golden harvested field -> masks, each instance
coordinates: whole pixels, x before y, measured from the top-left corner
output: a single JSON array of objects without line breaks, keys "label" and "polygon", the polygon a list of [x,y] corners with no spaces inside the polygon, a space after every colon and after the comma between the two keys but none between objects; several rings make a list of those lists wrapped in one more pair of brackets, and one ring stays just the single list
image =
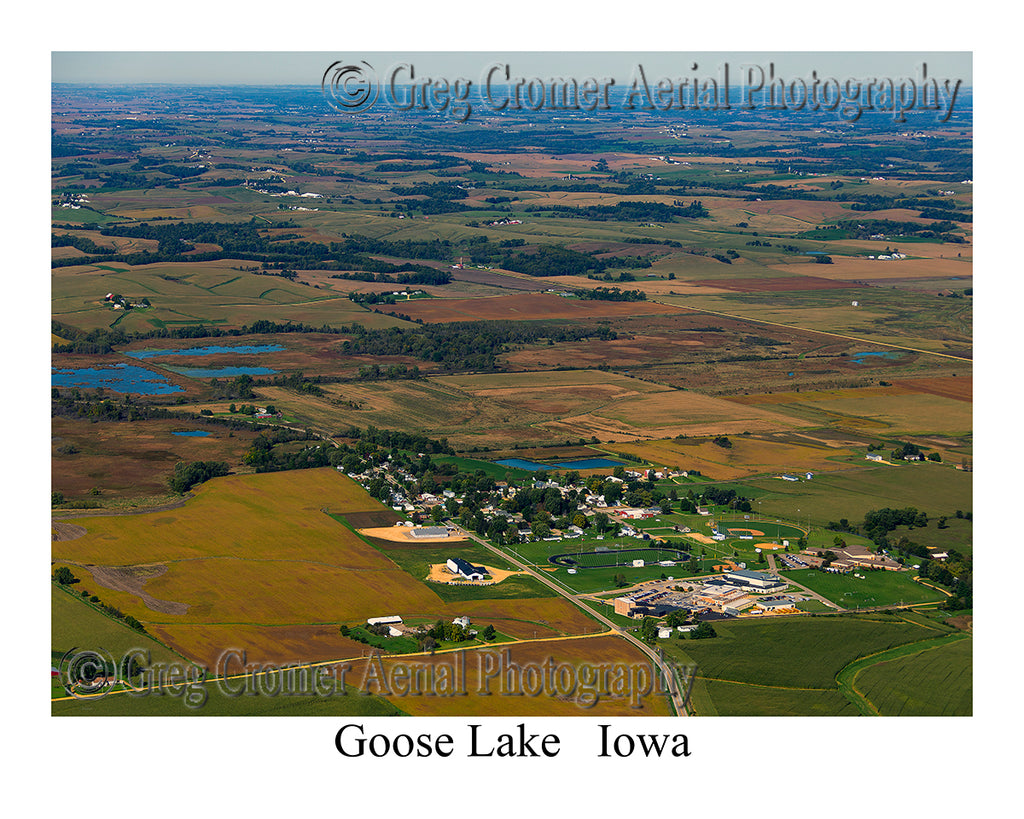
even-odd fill
[{"label": "golden harvested field", "polygon": [[581,609],[562,597],[546,597],[542,598],[520,599],[470,600],[448,604],[445,612],[448,617],[469,616],[472,622],[481,624],[492,623],[498,631],[518,639],[529,639],[553,636],[584,634],[604,630],[603,626],[586,615]]},{"label": "golden harvested field", "polygon": [[[947,396],[944,392],[933,394],[908,386],[916,380],[908,380],[892,387],[868,387],[856,389],[821,390],[732,397],[729,401],[746,405],[769,405],[781,412],[789,412],[797,417],[820,421],[835,426],[887,434],[923,434],[927,433],[964,434],[972,430],[972,404],[965,400]],[[938,389],[958,390],[961,379],[940,379]],[[945,384],[946,380],[953,381],[952,385]],[[934,379],[921,379],[927,382]]]},{"label": "golden harvested field", "polygon": [[[885,260],[847,257],[832,255],[833,265],[814,265],[814,276],[841,281],[878,281],[892,279],[922,278],[933,279],[956,277],[967,278],[972,277],[972,264],[968,261],[948,256],[944,258],[916,258],[916,246],[908,246],[900,250],[909,257],[901,260]],[[792,273],[793,265],[771,265],[772,269]],[[879,247],[865,253],[872,255],[881,254],[884,249],[879,241]]]},{"label": "golden harvested field", "polygon": [[614,451],[639,458],[655,465],[686,470],[694,469],[711,478],[725,480],[769,472],[784,472],[827,471],[844,468],[844,464],[837,459],[853,456],[853,452],[847,448],[799,443],[791,440],[774,440],[761,437],[734,436],[730,438],[733,446],[727,449],[719,446],[710,441],[664,440],[615,445]]},{"label": "golden harvested field", "polygon": [[[310,654],[323,642],[319,637],[307,646],[308,633],[320,634],[316,627],[399,611],[429,616],[446,608],[434,592],[320,509],[355,512],[384,509],[352,481],[331,468],[214,479],[197,488],[196,497],[177,509],[140,515],[79,518],[74,521],[87,531],[77,539],[53,542],[53,560],[75,567],[88,591],[161,632],[169,642],[195,659],[209,660],[210,653],[234,647],[231,628],[246,630],[276,627],[301,627],[301,640],[293,633],[288,644],[305,648],[305,660],[337,657],[340,643],[327,641],[328,656]],[[229,626],[219,645],[207,645],[199,626]]]},{"label": "golden harvested field", "polygon": [[138,515],[75,518],[72,524],[85,530],[78,538],[53,542],[53,560],[71,567],[82,580],[81,588],[140,620],[149,632],[189,658],[213,666],[223,651],[246,649],[252,662],[311,662],[361,656],[367,647],[340,637],[337,626],[395,612],[412,621],[469,615],[476,623],[491,623],[501,632],[520,639],[597,631],[597,624],[569,602],[560,598],[477,600],[445,604],[428,584],[409,574],[320,509],[346,513],[356,518],[390,512],[352,481],[332,468],[216,478],[196,488],[196,496],[177,509]]},{"label": "golden harvested field", "polygon": [[803,224],[791,224],[790,226],[805,229],[807,224],[819,224],[837,219],[849,218],[851,212],[840,203],[823,201],[819,202],[793,199],[794,200],[773,200],[742,203],[743,210],[753,215],[781,217]]},{"label": "golden harvested field", "polygon": [[[461,654],[465,659],[465,696],[425,696],[412,694],[401,696],[395,690],[389,699],[404,711],[415,716],[668,716],[671,712],[665,696],[639,696],[640,708],[631,707],[629,691],[623,690],[620,695],[605,696],[600,696],[592,707],[583,707],[570,696],[552,696],[542,691],[536,696],[502,694],[498,672],[502,649],[509,652],[506,669],[513,663],[538,669],[567,665],[576,669],[575,678],[580,679],[582,665],[592,668],[605,664],[624,669],[627,674],[630,666],[646,666],[650,671],[650,661],[637,649],[619,637],[609,635],[560,640],[552,640],[515,644],[504,649],[500,646],[460,652],[383,659],[383,671],[390,675],[397,665],[413,673],[428,674],[430,665],[451,667],[458,663],[461,675]],[[363,679],[370,683],[370,693],[381,693],[373,682],[375,678],[358,665],[352,679],[358,686]],[[488,669],[493,676],[488,680]]]},{"label": "golden harvested field", "polygon": [[180,508],[172,511],[113,517],[92,517],[74,521],[86,527],[88,534],[73,541],[54,544],[54,559],[103,565],[127,565],[199,558],[222,557],[274,560],[296,559],[321,561],[327,565],[361,569],[386,570],[394,565],[319,509],[326,507],[330,511],[369,511],[384,508],[353,481],[330,467],[321,469],[216,478],[193,489],[196,496]]},{"label": "golden harvested field", "polygon": [[237,671],[239,664],[237,656],[220,660],[228,652],[245,652],[246,663],[281,665],[321,662],[342,658],[358,657],[366,651],[366,646],[341,636],[337,625],[313,625],[295,624],[275,625],[195,623],[147,624],[148,632],[183,655],[213,670],[218,669],[218,661],[233,663],[228,667]]},{"label": "golden harvested field", "polygon": [[652,437],[661,437],[659,430],[679,430],[672,435],[681,433],[692,435],[711,434],[706,431],[777,431],[797,426],[792,420],[774,412],[752,407],[737,411],[737,404],[724,399],[684,390],[666,390],[638,397],[614,401],[593,414],[603,418],[616,420],[642,431],[649,431]]}]

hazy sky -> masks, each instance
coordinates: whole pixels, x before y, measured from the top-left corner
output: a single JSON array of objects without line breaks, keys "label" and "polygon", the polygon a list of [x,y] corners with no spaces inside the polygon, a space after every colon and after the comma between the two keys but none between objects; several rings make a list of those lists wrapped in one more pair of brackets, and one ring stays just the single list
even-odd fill
[{"label": "hazy sky", "polygon": [[680,51],[676,52],[536,52],[500,50],[488,51],[388,52],[351,50],[335,52],[214,52],[210,51],[152,52],[52,52],[52,81],[59,83],[150,83],[195,84],[319,85],[327,66],[338,60],[368,62],[381,76],[395,63],[412,63],[418,77],[465,78],[476,81],[493,62],[508,63],[513,77],[567,76],[577,78],[610,76],[620,82],[628,80],[636,65],[640,64],[649,78],[716,75],[723,64],[729,64],[732,80],[738,83],[744,64],[760,66],[767,73],[773,63],[776,76],[786,78],[809,77],[814,70],[818,76],[851,79],[917,77],[923,63],[927,63],[930,78],[960,80],[970,86],[972,77],[972,52],[937,51],[933,52],[721,52]]}]

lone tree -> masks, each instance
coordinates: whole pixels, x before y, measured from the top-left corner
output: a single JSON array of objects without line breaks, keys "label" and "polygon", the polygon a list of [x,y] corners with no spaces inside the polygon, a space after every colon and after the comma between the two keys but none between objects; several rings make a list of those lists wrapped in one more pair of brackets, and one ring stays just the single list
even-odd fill
[{"label": "lone tree", "polygon": [[53,576],[55,581],[62,585],[70,585],[79,582],[78,578],[75,577],[68,567],[62,566],[55,569]]}]

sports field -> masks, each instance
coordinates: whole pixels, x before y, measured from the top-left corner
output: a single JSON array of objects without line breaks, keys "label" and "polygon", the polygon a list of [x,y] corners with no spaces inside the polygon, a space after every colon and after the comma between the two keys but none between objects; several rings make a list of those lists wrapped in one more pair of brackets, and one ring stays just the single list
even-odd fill
[{"label": "sports field", "polygon": [[784,573],[784,577],[804,585],[842,607],[850,609],[934,602],[940,602],[945,599],[945,595],[919,583],[914,582],[912,572],[875,571],[859,570],[849,574],[833,574],[811,569],[802,569]]},{"label": "sports field", "polygon": [[591,568],[619,566],[630,566],[634,560],[642,560],[647,564],[658,563],[662,561],[689,561],[689,554],[673,549],[638,548],[640,549],[624,549],[600,551],[574,552],[555,555],[549,558],[550,562],[559,566]]}]

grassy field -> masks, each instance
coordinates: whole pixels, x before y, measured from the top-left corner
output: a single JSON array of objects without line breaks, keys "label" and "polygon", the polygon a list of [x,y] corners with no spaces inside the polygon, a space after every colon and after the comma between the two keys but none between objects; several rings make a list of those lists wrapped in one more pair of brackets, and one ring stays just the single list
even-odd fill
[{"label": "grassy field", "polygon": [[912,573],[884,571],[860,571],[861,579],[852,574],[833,574],[811,569],[784,572],[783,577],[804,585],[842,607],[851,609],[895,605],[908,605],[916,603],[939,602],[945,599],[945,595],[913,581]]},{"label": "grassy field", "polygon": [[51,592],[51,661],[55,667],[67,652],[75,650],[103,650],[117,662],[130,651],[138,649],[148,652],[154,662],[163,663],[185,662],[184,658],[148,635],[140,634],[101,612],[84,601],[79,595],[81,584],[74,584],[66,588],[53,585]]},{"label": "grassy field", "polygon": [[970,511],[972,506],[973,473],[960,471],[946,465],[922,462],[897,466],[874,466],[840,473],[820,474],[810,481],[791,482],[763,479],[749,481],[751,486],[766,493],[759,496],[763,513],[793,520],[806,520],[809,515],[812,525],[819,526],[843,518],[859,524],[867,511],[884,507],[903,508],[911,506],[926,512],[930,518],[953,515],[956,510]]}]

